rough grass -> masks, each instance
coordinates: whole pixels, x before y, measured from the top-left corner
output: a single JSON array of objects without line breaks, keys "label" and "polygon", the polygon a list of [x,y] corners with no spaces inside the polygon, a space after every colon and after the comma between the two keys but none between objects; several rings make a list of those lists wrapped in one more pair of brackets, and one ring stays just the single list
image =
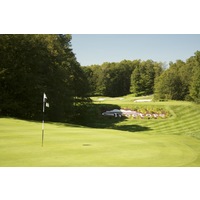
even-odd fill
[{"label": "rough grass", "polygon": [[[126,118],[120,119],[99,117],[81,125],[50,123],[45,123],[45,134],[44,147],[41,147],[41,123],[5,118],[0,118],[0,166],[200,166],[200,111],[200,107],[195,104],[187,102],[160,102],[134,103],[138,106],[161,106],[173,113],[168,119],[132,119]],[[102,102],[105,104],[115,104],[119,106],[135,106],[130,97],[126,97],[122,100],[109,98],[109,100]],[[97,100],[96,105],[100,104]]]}]

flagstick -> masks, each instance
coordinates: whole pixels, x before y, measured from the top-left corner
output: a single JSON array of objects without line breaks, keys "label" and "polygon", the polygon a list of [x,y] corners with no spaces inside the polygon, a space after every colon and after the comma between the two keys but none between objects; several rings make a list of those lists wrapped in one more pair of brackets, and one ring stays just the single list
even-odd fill
[{"label": "flagstick", "polygon": [[44,119],[45,105],[45,98],[43,93],[43,114],[42,127],[42,146],[43,148],[44,136]]},{"label": "flagstick", "polygon": [[[42,146],[43,148],[44,136],[44,119],[43,117],[42,126]],[[44,118],[44,113],[43,116]]]},{"label": "flagstick", "polygon": [[42,146],[43,148],[44,138],[44,125],[45,111],[45,106],[48,107],[49,107],[49,103],[46,102],[47,98],[46,94],[44,92],[43,94],[43,113],[42,126]]}]

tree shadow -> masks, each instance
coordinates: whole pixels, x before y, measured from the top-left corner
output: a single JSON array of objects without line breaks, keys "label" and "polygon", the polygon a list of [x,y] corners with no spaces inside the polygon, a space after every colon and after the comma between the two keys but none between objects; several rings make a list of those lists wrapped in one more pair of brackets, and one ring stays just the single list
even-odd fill
[{"label": "tree shadow", "polygon": [[145,126],[135,125],[121,125],[119,126],[114,126],[113,129],[122,130],[122,131],[135,132],[146,131],[153,130],[150,128]]},{"label": "tree shadow", "polygon": [[144,126],[137,125],[133,124],[125,125],[116,125],[119,123],[128,119],[124,116],[120,117],[108,116],[102,116],[102,114],[103,112],[115,109],[120,109],[120,107],[119,105],[109,104],[104,104],[100,103],[102,104],[92,104],[85,114],[85,116],[81,118],[78,118],[71,122],[75,125],[73,126],[82,126],[86,127],[104,129],[102,128],[110,129],[126,131],[131,132],[147,131],[152,130],[151,128]]}]

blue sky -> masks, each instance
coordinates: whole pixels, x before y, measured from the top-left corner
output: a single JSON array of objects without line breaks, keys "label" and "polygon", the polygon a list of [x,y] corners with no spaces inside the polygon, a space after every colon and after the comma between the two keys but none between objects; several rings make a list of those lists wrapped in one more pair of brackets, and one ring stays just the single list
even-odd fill
[{"label": "blue sky", "polygon": [[118,62],[125,59],[128,60],[133,60],[137,59],[146,60],[151,59],[155,61],[169,63],[170,61],[174,62],[179,59],[186,61],[189,57],[193,56],[195,51],[200,50],[200,34],[72,34],[72,39],[71,43],[78,62],[83,66],[95,64],[101,64],[104,62]]}]

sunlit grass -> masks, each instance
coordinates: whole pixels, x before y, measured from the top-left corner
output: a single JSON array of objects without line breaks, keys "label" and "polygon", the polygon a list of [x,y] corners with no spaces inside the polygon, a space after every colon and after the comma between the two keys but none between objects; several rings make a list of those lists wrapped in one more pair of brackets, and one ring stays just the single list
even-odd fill
[{"label": "sunlit grass", "polygon": [[[200,106],[189,102],[180,102],[176,101],[162,102],[134,103],[130,97],[126,97],[126,101],[122,100],[113,100],[109,99],[103,103],[117,105],[121,107],[126,106],[137,106],[141,107],[150,106],[160,106],[169,111],[172,115],[165,119],[141,119],[125,118],[121,119],[109,118],[105,118],[98,116],[92,120],[84,124],[80,125],[56,123],[45,123],[45,130],[44,147],[41,146],[41,123],[8,118],[0,118],[0,166],[200,166]],[[94,102],[99,106],[100,102]]]}]

